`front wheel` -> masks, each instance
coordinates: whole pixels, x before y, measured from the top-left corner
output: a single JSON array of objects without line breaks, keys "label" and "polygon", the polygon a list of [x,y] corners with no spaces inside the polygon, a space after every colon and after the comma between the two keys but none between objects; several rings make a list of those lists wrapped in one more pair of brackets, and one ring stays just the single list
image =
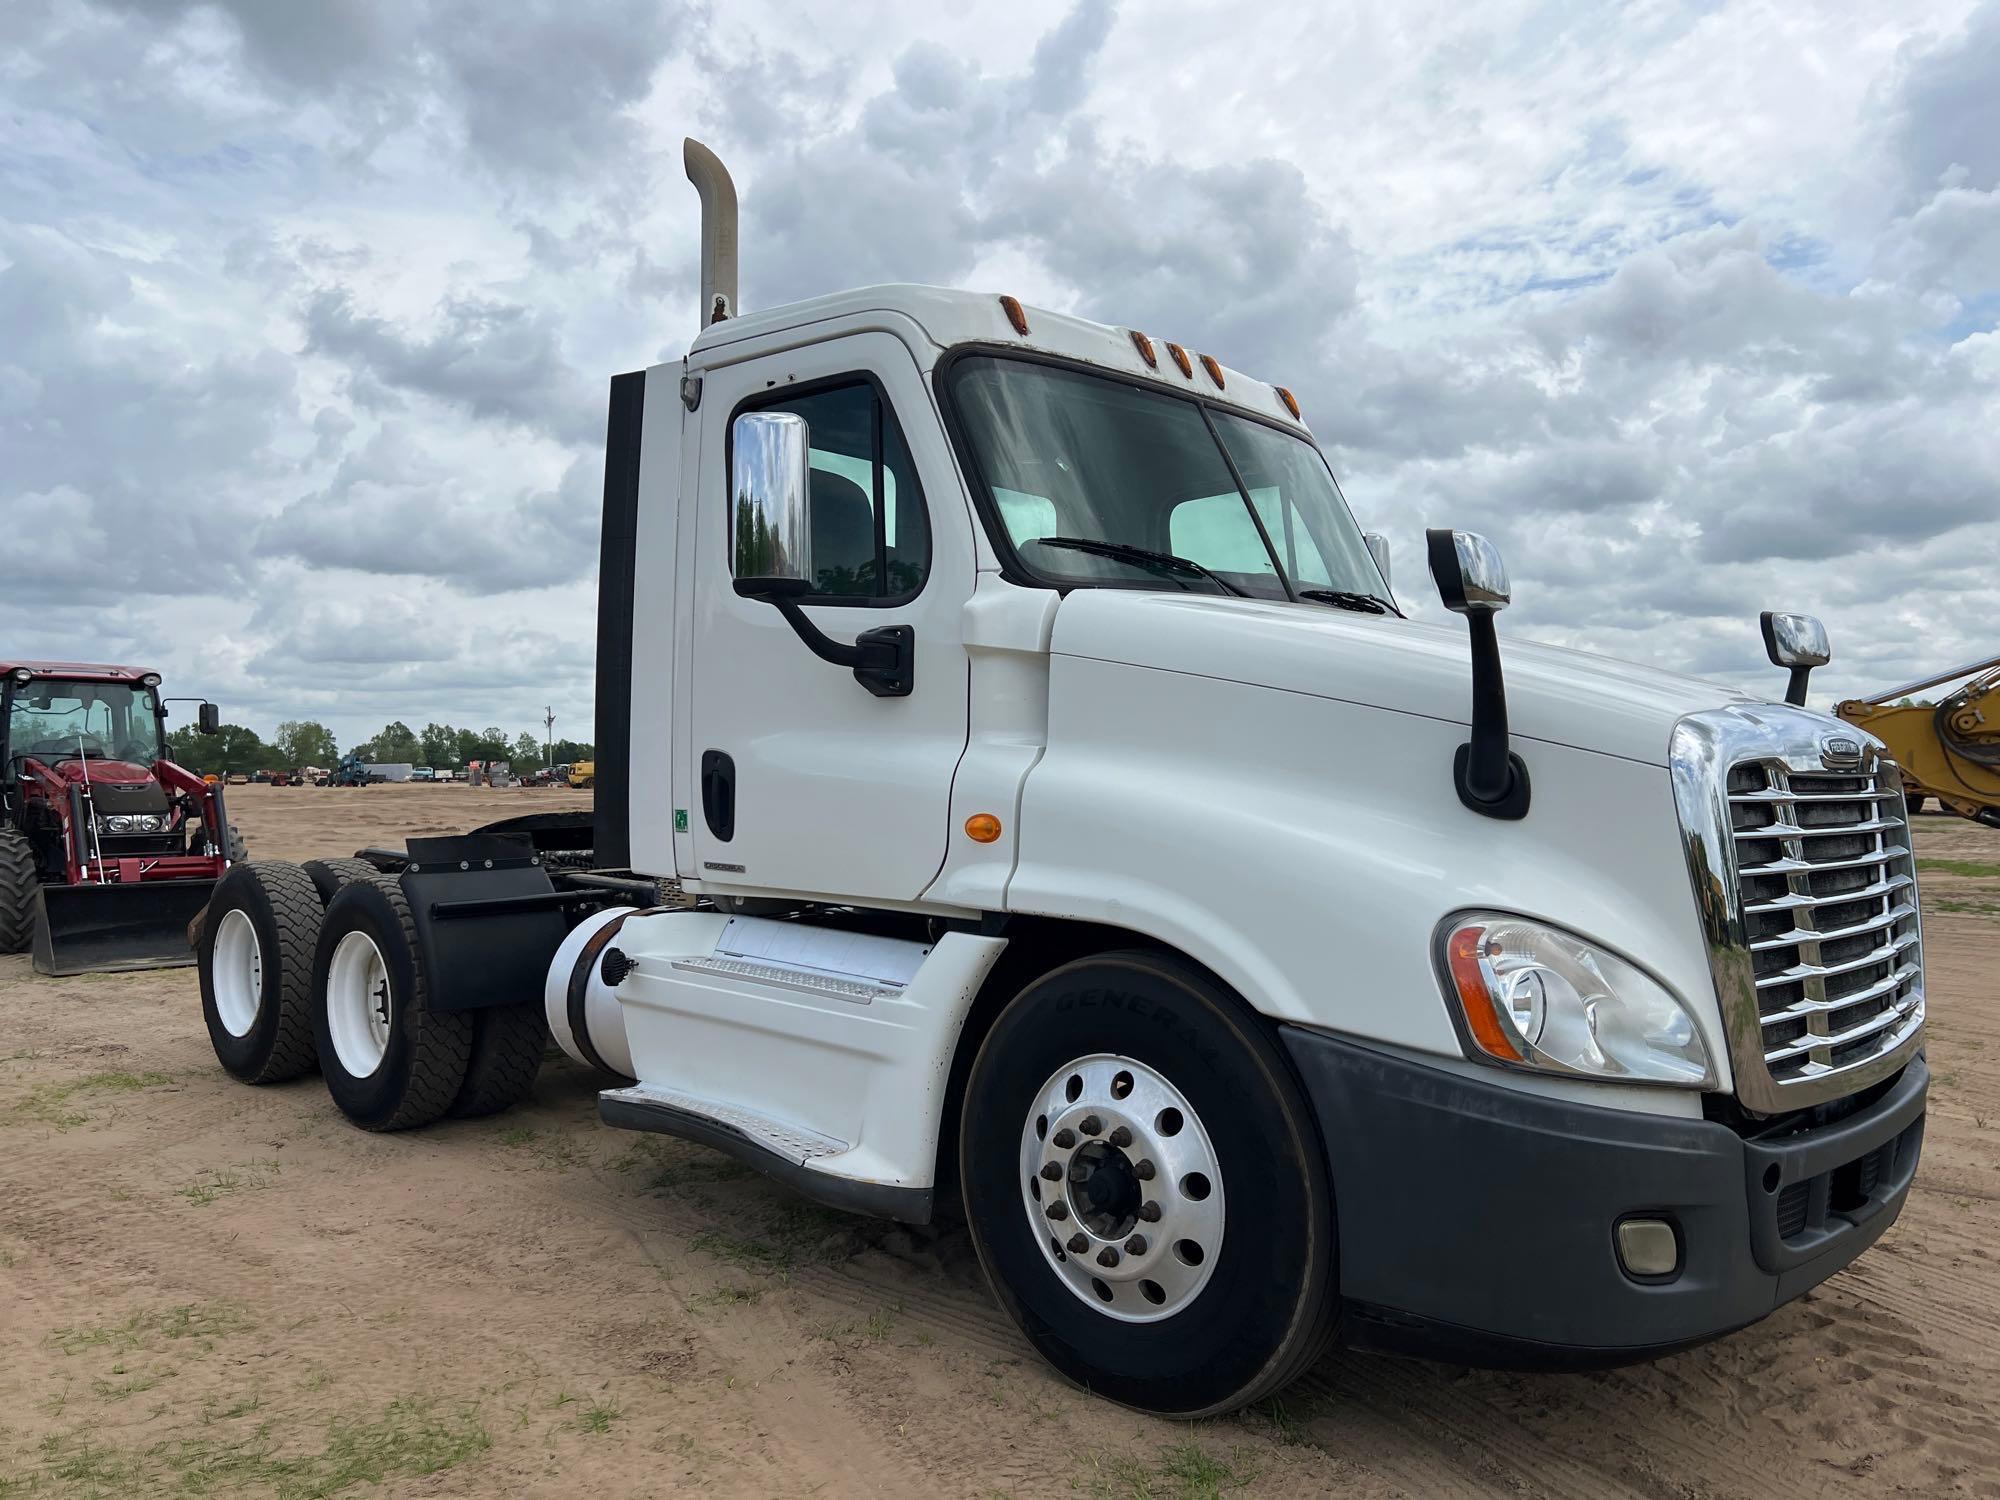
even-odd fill
[{"label": "front wheel", "polygon": [[1097,1392],[1139,1409],[1186,1418],[1214,1415],[1263,1398],[1304,1371],[1332,1332],[1334,1269],[1332,1190],[1310,1108],[1269,1030],[1205,972],[1171,955],[1127,950],[1080,959],[1035,981],[1004,1009],[971,1066],[963,1105],[959,1160],[967,1217],[979,1258],[999,1300],[1041,1354],[1063,1374]]}]

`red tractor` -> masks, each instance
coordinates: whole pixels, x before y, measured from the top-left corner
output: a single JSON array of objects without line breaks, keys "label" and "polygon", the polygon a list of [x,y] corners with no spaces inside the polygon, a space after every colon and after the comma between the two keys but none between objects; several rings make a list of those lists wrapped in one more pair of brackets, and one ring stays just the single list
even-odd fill
[{"label": "red tractor", "polygon": [[[34,967],[46,975],[192,964],[186,929],[229,864],[245,857],[243,841],[226,819],[221,786],[173,763],[168,757],[158,674],[112,665],[0,661],[0,954],[32,947]],[[215,733],[216,706],[201,700],[197,721],[203,733]]]}]

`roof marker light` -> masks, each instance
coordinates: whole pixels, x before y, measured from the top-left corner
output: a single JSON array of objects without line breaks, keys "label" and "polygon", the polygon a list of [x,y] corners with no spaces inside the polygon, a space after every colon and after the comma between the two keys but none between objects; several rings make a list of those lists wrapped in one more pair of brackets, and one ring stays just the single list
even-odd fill
[{"label": "roof marker light", "polygon": [[1146,335],[1138,330],[1132,330],[1129,335],[1135,347],[1146,364],[1150,368],[1157,369],[1158,363],[1153,341]]},{"label": "roof marker light", "polygon": [[1276,393],[1285,407],[1295,420],[1302,420],[1299,404],[1289,389],[1282,387],[1275,387]]},{"label": "roof marker light", "polygon": [[1223,389],[1225,385],[1224,378],[1219,364],[1212,356],[1202,355],[1199,360],[1205,370],[1218,389]]},{"label": "roof marker light", "polygon": [[1018,334],[1025,336],[1029,333],[1029,325],[1022,305],[1017,298],[1010,295],[1001,295],[999,301],[1011,325]]},{"label": "roof marker light", "polygon": [[1168,342],[1166,348],[1184,377],[1192,378],[1192,363],[1186,350],[1176,343]]}]

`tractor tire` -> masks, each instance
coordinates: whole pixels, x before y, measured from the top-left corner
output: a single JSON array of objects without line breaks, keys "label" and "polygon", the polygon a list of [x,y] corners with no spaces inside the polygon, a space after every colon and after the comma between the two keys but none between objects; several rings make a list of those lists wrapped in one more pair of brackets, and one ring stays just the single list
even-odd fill
[{"label": "tractor tire", "polygon": [[281,1083],[310,1071],[316,1062],[316,1044],[310,1004],[313,963],[321,921],[320,906],[309,878],[297,865],[270,861],[233,865],[220,879],[205,911],[196,945],[203,1014],[217,1059],[231,1075],[249,1084]]},{"label": "tractor tire", "polygon": [[355,1124],[370,1131],[394,1131],[431,1123],[452,1108],[464,1083],[476,1030],[472,1013],[435,1010],[429,1005],[424,960],[409,905],[397,879],[379,875],[350,879],[327,906],[313,966],[312,1007],[323,1077],[337,1106]]},{"label": "tractor tire", "polygon": [[225,846],[228,860],[233,864],[247,861],[248,857],[246,842],[235,824],[231,823],[227,825]]},{"label": "tractor tire", "polygon": [[13,829],[0,829],[0,954],[26,951],[30,944],[36,895],[39,882],[32,850],[26,839]]},{"label": "tractor tire", "polygon": [[1208,973],[1172,954],[1129,950],[1089,955],[1036,979],[1007,1004],[981,1045],[966,1081],[959,1137],[959,1168],[967,1227],[995,1297],[1042,1356],[1068,1379],[1121,1403],[1184,1421],[1219,1414],[1271,1395],[1306,1369],[1332,1337],[1337,1309],[1332,1184],[1313,1111],[1270,1027]]},{"label": "tractor tire", "polygon": [[335,894],[348,882],[357,878],[371,878],[383,873],[368,861],[357,858],[309,859],[302,865],[316,888],[323,907],[331,902]]},{"label": "tractor tire", "polygon": [[544,1007],[534,1003],[481,1009],[474,1013],[474,1039],[464,1081],[450,1109],[452,1116],[470,1118],[497,1114],[530,1096],[550,1038]]}]

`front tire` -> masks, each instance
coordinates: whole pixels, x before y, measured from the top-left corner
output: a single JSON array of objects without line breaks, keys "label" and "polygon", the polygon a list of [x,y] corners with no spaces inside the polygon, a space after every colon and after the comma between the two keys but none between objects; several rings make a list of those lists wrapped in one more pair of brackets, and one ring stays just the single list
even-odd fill
[{"label": "front tire", "polygon": [[986,1037],[967,1077],[958,1163],[971,1237],[997,1298],[1043,1357],[1078,1384],[1135,1408],[1186,1419],[1213,1415],[1262,1399],[1298,1376],[1332,1335],[1335,1283],[1331,1184],[1311,1110],[1268,1028],[1204,971],[1170,954],[1134,950],[1087,956],[1038,979],[1007,1005]]},{"label": "front tire", "polygon": [[218,1060],[231,1075],[251,1085],[281,1082],[300,1076],[315,1066],[316,1048],[311,1006],[313,959],[320,928],[320,904],[309,877],[296,865],[274,861],[232,865],[219,880],[202,918],[196,950],[204,1019]]},{"label": "front tire", "polygon": [[394,1131],[430,1123],[445,1114],[454,1103],[465,1077],[474,1031],[472,1015],[430,1007],[424,966],[410,909],[398,881],[386,876],[348,880],[328,904],[313,967],[312,1002],[322,1074],[337,1105],[353,1123],[372,1131]]}]

